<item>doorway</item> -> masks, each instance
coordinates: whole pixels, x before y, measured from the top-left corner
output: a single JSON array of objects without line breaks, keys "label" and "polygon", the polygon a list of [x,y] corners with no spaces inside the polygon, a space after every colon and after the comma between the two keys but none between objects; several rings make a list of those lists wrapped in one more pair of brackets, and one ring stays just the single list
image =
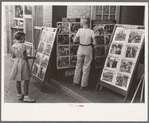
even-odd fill
[{"label": "doorway", "polygon": [[52,27],[56,28],[56,24],[57,22],[61,22],[62,20],[62,18],[66,18],[67,16],[67,6],[53,6],[52,10],[53,8],[52,13],[53,11],[52,16],[53,14],[52,21]]}]

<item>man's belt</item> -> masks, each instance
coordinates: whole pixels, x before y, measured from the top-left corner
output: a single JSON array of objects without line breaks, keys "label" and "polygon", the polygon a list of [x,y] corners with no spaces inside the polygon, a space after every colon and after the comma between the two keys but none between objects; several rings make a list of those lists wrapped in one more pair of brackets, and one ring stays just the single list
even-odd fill
[{"label": "man's belt", "polygon": [[82,44],[80,43],[81,46],[88,46],[92,45],[92,43],[88,44]]}]

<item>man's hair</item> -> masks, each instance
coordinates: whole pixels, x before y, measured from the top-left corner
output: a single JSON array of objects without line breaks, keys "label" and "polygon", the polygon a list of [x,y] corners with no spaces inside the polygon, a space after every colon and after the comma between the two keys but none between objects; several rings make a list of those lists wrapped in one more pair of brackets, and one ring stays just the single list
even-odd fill
[{"label": "man's hair", "polygon": [[15,33],[15,39],[17,40],[21,40],[22,38],[22,37],[26,35],[24,32],[19,32],[21,31]]},{"label": "man's hair", "polygon": [[90,24],[90,18],[86,16],[82,16],[81,19],[82,22],[86,24]]}]

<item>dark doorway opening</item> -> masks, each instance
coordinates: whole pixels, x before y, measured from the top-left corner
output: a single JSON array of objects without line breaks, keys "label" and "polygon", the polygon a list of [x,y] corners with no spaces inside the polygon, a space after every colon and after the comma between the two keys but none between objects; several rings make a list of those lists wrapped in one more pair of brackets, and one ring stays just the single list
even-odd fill
[{"label": "dark doorway opening", "polygon": [[53,9],[52,17],[53,15],[52,20],[52,27],[56,27],[56,23],[59,22],[63,21],[62,20],[62,18],[66,18],[67,16],[67,6],[53,6],[52,10]]}]

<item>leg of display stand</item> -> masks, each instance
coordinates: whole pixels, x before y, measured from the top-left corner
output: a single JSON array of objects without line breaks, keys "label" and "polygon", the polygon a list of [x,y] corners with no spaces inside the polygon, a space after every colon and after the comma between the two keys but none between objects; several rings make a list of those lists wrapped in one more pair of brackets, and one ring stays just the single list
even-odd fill
[{"label": "leg of display stand", "polygon": [[100,88],[100,92],[102,89],[102,85]]},{"label": "leg of display stand", "polygon": [[45,81],[45,80],[44,79],[42,86],[41,91],[41,93],[44,87]]},{"label": "leg of display stand", "polygon": [[142,103],[143,99],[144,90],[145,86],[144,87],[145,83],[144,78],[143,80],[141,92],[140,100]]}]

